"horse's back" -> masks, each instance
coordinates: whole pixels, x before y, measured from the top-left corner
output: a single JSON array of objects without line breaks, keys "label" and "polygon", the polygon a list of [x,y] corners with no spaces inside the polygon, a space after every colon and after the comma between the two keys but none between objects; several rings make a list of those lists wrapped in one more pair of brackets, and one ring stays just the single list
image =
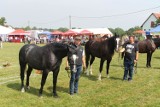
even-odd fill
[{"label": "horse's back", "polygon": [[37,46],[33,44],[32,44],[27,44],[22,47],[21,48],[19,52],[19,62],[20,64],[25,63],[26,63],[26,57],[28,50],[29,52],[29,48],[33,47],[32,48]]},{"label": "horse's back", "polygon": [[156,48],[154,43],[150,43],[152,42],[148,40],[142,40],[144,41],[139,41],[138,44],[139,49],[139,53],[145,53],[150,52],[154,52]]}]

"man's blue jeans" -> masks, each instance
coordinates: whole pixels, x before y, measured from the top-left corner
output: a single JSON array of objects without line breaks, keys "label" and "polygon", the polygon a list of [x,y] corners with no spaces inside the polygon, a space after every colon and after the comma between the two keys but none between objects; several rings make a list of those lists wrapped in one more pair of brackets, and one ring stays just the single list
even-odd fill
[{"label": "man's blue jeans", "polygon": [[[131,80],[132,80],[133,74],[134,62],[132,61],[124,61],[124,73],[123,80],[128,80],[126,79]],[[129,77],[127,79],[128,74],[129,72]]]},{"label": "man's blue jeans", "polygon": [[[78,83],[80,76],[80,75],[82,71],[82,66],[76,66],[76,72],[71,71],[70,85],[70,94],[77,93],[78,93]],[[70,66],[71,68],[72,68],[72,66]],[[72,70],[72,69],[71,69],[71,70]]]}]

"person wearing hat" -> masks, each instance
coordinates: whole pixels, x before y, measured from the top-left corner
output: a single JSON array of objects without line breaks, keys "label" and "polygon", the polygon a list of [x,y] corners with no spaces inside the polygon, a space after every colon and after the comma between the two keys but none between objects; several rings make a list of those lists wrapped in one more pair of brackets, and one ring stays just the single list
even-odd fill
[{"label": "person wearing hat", "polygon": [[156,46],[153,40],[152,39],[152,34],[151,33],[147,31],[146,34],[146,41],[147,43],[152,45],[152,46],[153,51],[156,47]]},{"label": "person wearing hat", "polygon": [[[82,64],[85,70],[86,66],[85,61],[85,57],[84,52],[82,45],[81,47],[81,37],[77,37],[79,36],[75,37],[74,42],[74,43],[70,45],[73,47],[74,47],[76,52],[74,53],[76,56],[76,63],[73,63],[73,61],[68,61],[71,59],[68,57],[74,54],[70,53],[70,55],[68,55],[66,68],[64,69],[68,70],[70,65],[71,74],[69,86],[69,91],[71,96],[72,95],[78,93],[78,86],[80,75],[82,71]],[[74,66],[76,66],[75,69],[74,68],[73,70]]]},{"label": "person wearing hat", "polygon": [[150,39],[151,41],[152,37],[152,34],[151,33],[147,31],[146,34],[146,39]]}]

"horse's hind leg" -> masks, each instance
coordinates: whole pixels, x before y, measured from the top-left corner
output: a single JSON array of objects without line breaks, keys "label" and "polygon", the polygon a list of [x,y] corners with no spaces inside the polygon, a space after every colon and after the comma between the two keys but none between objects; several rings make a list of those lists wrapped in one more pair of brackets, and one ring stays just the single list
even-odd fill
[{"label": "horse's hind leg", "polygon": [[47,70],[43,70],[42,76],[41,85],[39,92],[39,95],[41,98],[42,94],[44,85],[46,81],[46,79],[48,75],[49,71]]},{"label": "horse's hind leg", "polygon": [[25,92],[24,85],[24,81],[25,73],[26,63],[24,63],[20,62],[20,72],[21,84],[21,92]]},{"label": "horse's hind leg", "polygon": [[150,53],[149,62],[149,67],[151,67],[151,63],[152,55],[154,53]]},{"label": "horse's hind leg", "polygon": [[57,69],[53,71],[53,95],[54,97],[58,97],[58,95],[56,91],[56,87],[58,74],[59,72],[60,67],[61,66],[57,67]]},{"label": "horse's hind leg", "polygon": [[30,89],[29,84],[29,79],[31,72],[33,68],[32,68],[28,65],[27,75],[26,82],[26,88],[29,89]]}]

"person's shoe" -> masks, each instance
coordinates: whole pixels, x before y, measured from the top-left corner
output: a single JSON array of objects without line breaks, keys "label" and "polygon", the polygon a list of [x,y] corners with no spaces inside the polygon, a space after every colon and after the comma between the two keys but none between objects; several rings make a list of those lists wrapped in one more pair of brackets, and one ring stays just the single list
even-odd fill
[{"label": "person's shoe", "polygon": [[127,79],[123,79],[122,81],[127,81]]},{"label": "person's shoe", "polygon": [[75,94],[74,93],[70,93],[71,96]]},{"label": "person's shoe", "polygon": [[132,79],[129,78],[128,81],[131,82],[132,82]]}]

